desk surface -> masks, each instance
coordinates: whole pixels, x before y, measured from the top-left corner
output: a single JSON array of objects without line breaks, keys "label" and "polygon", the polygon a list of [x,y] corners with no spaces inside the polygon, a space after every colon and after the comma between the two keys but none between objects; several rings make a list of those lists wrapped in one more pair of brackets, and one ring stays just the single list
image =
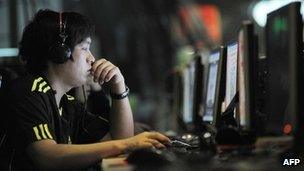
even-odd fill
[{"label": "desk surface", "polygon": [[304,158],[297,167],[293,166],[283,165],[282,157],[280,161],[280,155],[282,152],[282,150],[276,150],[286,146],[289,147],[291,141],[293,140],[288,137],[274,138],[269,138],[266,137],[259,139],[255,145],[255,151],[259,151],[266,146],[269,146],[272,151],[268,151],[260,152],[256,155],[244,155],[232,154],[226,155],[216,154],[210,161],[202,162],[193,162],[189,163],[185,162],[179,160],[168,165],[162,166],[157,166],[157,162],[154,166],[135,166],[131,165],[126,162],[126,156],[122,156],[111,158],[104,159],[102,163],[102,170],[107,171],[121,171],[144,170],[149,170],[153,171],[160,170],[173,171],[196,170],[229,170],[233,171],[254,170],[259,170],[282,171],[287,169],[290,170],[304,170]]},{"label": "desk surface", "polygon": [[114,157],[103,159],[102,163],[102,167],[106,168],[110,167],[121,166],[129,165],[128,164],[125,160],[126,160],[126,156],[117,156],[119,157]]},{"label": "desk surface", "polygon": [[127,163],[126,164],[125,157],[112,158],[106,159],[105,158],[102,164],[102,171],[124,171],[149,170],[154,171],[158,170],[171,171],[180,171],[191,170],[195,171],[200,170],[225,170],[238,171],[251,170],[258,171],[263,170],[278,171],[293,170],[297,171],[298,170],[304,170],[303,162],[298,167],[292,166],[283,166],[283,164],[279,162],[277,156],[265,156],[258,159],[258,158],[245,157],[234,160],[229,160],[228,158],[226,162],[224,158],[220,160],[216,159],[206,163],[187,164],[183,163],[174,163],[169,165],[163,166],[157,166],[157,164],[154,166],[134,166]]},{"label": "desk surface", "polygon": [[253,160],[249,161],[245,159],[245,160],[234,161],[229,163],[219,163],[215,162],[213,163],[203,164],[185,165],[178,163],[172,164],[165,166],[140,166],[136,167],[125,163],[124,158],[113,158],[109,159],[105,159],[104,162],[107,164],[102,164],[102,171],[132,171],[140,170],[163,171],[180,171],[191,170],[195,171],[200,170],[223,170],[238,171],[251,170],[258,171],[263,170],[278,171],[293,170],[297,171],[300,170],[304,170],[303,164],[297,167],[291,166],[284,166],[277,162],[275,158],[269,158],[263,161],[264,160],[257,161]]}]

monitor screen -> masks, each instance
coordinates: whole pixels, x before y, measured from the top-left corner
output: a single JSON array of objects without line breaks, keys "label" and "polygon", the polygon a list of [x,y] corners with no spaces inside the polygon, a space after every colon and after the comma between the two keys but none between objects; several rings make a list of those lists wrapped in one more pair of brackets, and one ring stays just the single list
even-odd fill
[{"label": "monitor screen", "polygon": [[184,123],[189,123],[193,122],[193,108],[194,102],[193,104],[194,98],[194,88],[195,70],[195,61],[191,61],[189,65],[183,72],[183,82],[184,86],[183,95],[183,109],[182,118]]},{"label": "monitor screen", "polygon": [[237,90],[237,58],[238,44],[239,43],[235,42],[230,44],[227,46],[227,57],[226,76],[226,87],[225,106],[228,107],[228,106],[235,95]]},{"label": "monitor screen", "polygon": [[[294,115],[299,112],[295,112],[296,108],[295,104],[298,103],[296,97],[297,96],[304,96],[302,95],[297,95],[297,81],[300,81],[296,77],[300,72],[296,71],[300,64],[297,62],[300,58],[299,56],[301,48],[300,44],[302,43],[302,34],[301,34],[303,27],[298,24],[303,21],[300,16],[300,3],[292,3],[267,15],[266,34],[266,44],[268,76],[268,80],[266,84],[266,89],[265,112],[267,116],[266,126],[265,130],[267,134],[279,135],[292,133],[294,125]],[[303,89],[303,86],[298,88]],[[299,71],[304,69],[300,68]]]},{"label": "monitor screen", "polygon": [[209,61],[208,82],[207,80],[207,92],[205,103],[205,112],[202,118],[204,120],[202,121],[212,122],[214,118],[213,119],[214,113],[215,97],[217,82],[218,71],[220,55],[220,51],[215,51],[210,54]]}]

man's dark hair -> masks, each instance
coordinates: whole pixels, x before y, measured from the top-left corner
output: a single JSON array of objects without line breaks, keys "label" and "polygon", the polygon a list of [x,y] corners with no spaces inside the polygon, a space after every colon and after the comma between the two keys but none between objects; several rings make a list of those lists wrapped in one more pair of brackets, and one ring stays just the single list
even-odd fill
[{"label": "man's dark hair", "polygon": [[[19,47],[19,54],[23,60],[25,60],[27,69],[30,73],[37,74],[45,72],[47,69],[47,62],[51,60],[50,51],[50,47],[60,41],[59,30],[59,14],[60,13],[46,9],[44,10],[39,10],[36,14],[31,22],[25,27]],[[66,22],[65,34],[68,36],[64,43],[73,51],[74,46],[80,43],[86,38],[91,36],[94,32],[94,28],[90,20],[86,17],[78,13],[74,12],[62,12],[63,22]]]}]

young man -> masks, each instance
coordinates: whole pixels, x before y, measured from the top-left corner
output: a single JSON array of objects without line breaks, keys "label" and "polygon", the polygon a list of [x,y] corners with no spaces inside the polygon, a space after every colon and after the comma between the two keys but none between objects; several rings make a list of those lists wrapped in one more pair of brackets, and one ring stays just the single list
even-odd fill
[{"label": "young man", "polygon": [[[131,149],[152,147],[161,148],[170,140],[163,135],[155,132],[146,132],[133,137],[133,121],[132,114],[128,99],[128,89],[125,85],[124,78],[118,67],[105,59],[95,60],[90,51],[92,26],[86,17],[74,12],[59,13],[48,10],[40,10],[25,28],[20,45],[20,55],[25,61],[29,74],[16,80],[9,85],[3,96],[2,107],[5,111],[0,113],[4,118],[5,135],[1,142],[1,166],[0,170],[75,170],[87,168],[99,162],[105,157],[121,154]],[[109,118],[104,118],[100,115],[94,115],[88,112],[73,97],[66,94],[71,88],[85,84],[89,77],[93,77],[94,82],[109,84],[112,100],[112,108]],[[114,140],[103,142],[97,142],[109,131]]]}]

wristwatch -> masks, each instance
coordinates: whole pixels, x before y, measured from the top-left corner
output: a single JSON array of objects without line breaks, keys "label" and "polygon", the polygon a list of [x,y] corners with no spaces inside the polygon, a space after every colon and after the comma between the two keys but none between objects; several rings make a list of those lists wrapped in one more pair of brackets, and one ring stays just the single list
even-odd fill
[{"label": "wristwatch", "polygon": [[129,94],[129,88],[126,86],[125,85],[126,89],[123,93],[119,94],[116,94],[111,92],[110,95],[112,99],[119,100],[126,98]]}]

